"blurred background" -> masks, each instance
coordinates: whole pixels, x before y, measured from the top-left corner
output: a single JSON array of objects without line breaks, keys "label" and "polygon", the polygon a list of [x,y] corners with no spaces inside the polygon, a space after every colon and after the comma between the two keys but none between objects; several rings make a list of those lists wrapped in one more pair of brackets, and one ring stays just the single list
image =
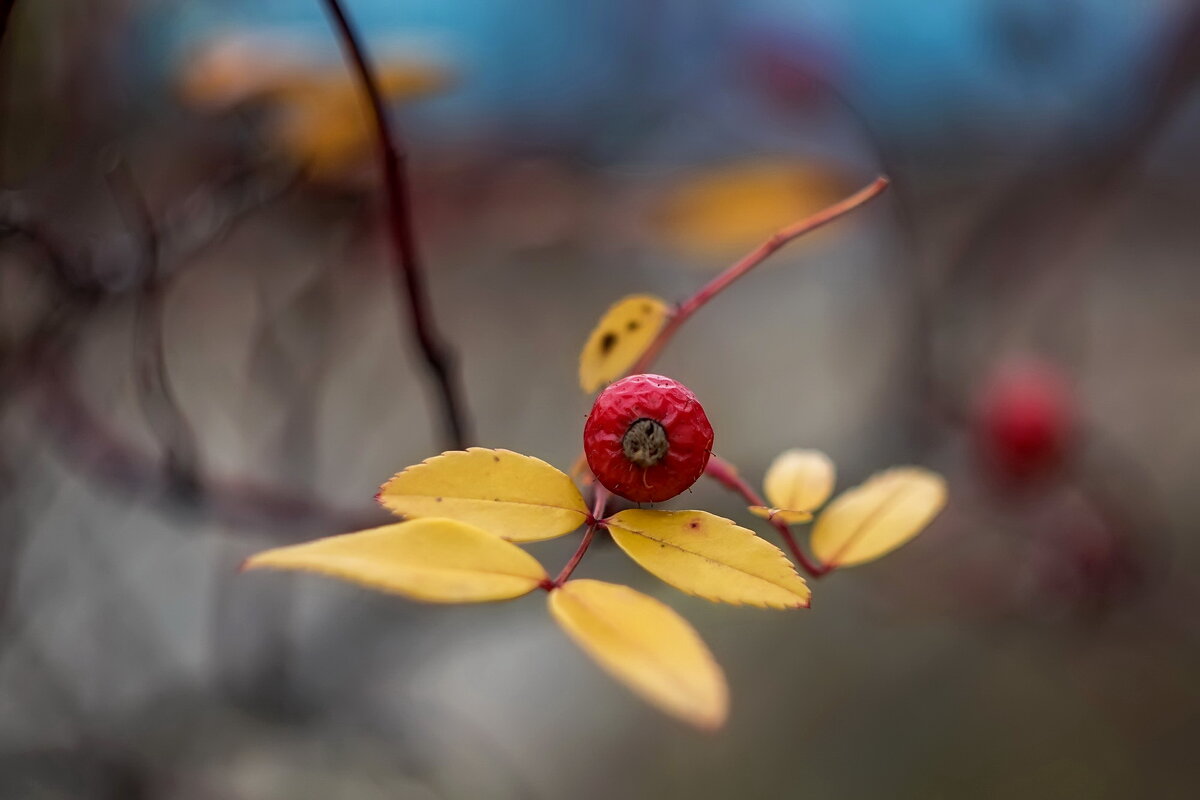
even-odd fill
[{"label": "blurred background", "polygon": [[[4,0],[0,46],[0,798],[1189,797],[1200,789],[1200,629],[1195,477],[1200,466],[1200,269],[1200,9],[1186,0],[715,1],[347,0],[408,150],[416,228],[438,330],[457,356],[473,443],[531,453],[565,469],[575,460],[590,399],[576,385],[577,354],[600,313],[625,293],[648,291],[679,301],[770,233],[888,173],[894,184],[880,200],[783,251],[696,315],[657,364],[697,392],[716,428],[716,451],[756,484],[773,455],[790,447],[820,447],[838,462],[840,488],[893,464],[922,463],[948,476],[952,503],[927,533],[884,561],[820,579],[811,611],[793,614],[711,605],[660,586],[611,547],[594,549],[578,574],[629,583],[664,599],[692,620],[728,671],[734,708],[726,730],[705,736],[657,714],[597,670],[553,626],[537,597],[491,607],[429,608],[310,576],[235,573],[254,550],[386,522],[371,497],[390,474],[450,446],[404,304],[396,302],[374,134],[322,3],[310,0]],[[718,487],[703,482],[670,506],[707,508],[771,535]],[[575,548],[570,537],[531,548],[553,569]]]}]

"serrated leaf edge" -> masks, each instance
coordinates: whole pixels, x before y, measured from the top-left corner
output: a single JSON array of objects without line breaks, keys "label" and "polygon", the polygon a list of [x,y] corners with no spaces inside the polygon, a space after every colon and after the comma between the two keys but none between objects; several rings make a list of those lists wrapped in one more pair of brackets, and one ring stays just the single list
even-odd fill
[{"label": "serrated leaf edge", "polygon": [[[649,573],[673,588],[685,594],[714,602],[740,607],[744,606],[785,610],[811,607],[811,590],[803,576],[799,575],[794,564],[781,549],[757,535],[754,531],[741,527],[731,520],[711,513],[695,510],[683,510],[669,513],[702,513],[731,524],[736,529],[772,548],[778,555],[779,559],[809,590],[809,599],[793,604],[766,602],[752,602],[744,600],[730,600],[703,593],[682,588],[659,577],[630,556],[632,560]],[[631,533],[714,563],[790,593],[795,594],[790,588],[726,563],[681,547],[671,542],[666,542],[621,525],[614,525]],[[613,516],[601,522],[606,528],[612,526]]]}]

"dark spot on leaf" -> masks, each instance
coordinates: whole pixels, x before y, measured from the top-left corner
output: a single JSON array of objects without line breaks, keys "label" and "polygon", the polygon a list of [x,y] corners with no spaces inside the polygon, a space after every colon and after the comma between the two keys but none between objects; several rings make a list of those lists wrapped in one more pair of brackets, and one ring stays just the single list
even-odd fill
[{"label": "dark spot on leaf", "polygon": [[493,458],[494,462],[500,462],[501,459],[500,458],[498,455],[494,455]]},{"label": "dark spot on leaf", "polygon": [[699,529],[701,525],[701,521],[698,519],[694,519],[689,522],[689,528],[694,529]]},{"label": "dark spot on leaf", "polygon": [[443,498],[441,497],[436,497],[435,500],[435,502],[442,502]]},{"label": "dark spot on leaf", "polygon": [[616,334],[612,332],[606,332],[600,342],[600,348],[602,355],[608,355],[615,346],[618,340],[618,338]]},{"label": "dark spot on leaf", "polygon": [[638,329],[639,325],[638,321],[634,320],[630,320],[627,324],[627,331],[632,333]]}]

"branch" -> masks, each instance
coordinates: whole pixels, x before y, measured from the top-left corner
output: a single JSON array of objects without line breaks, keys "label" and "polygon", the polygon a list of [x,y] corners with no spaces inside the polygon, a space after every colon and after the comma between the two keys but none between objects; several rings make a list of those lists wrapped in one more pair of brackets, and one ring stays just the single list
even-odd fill
[{"label": "branch", "polygon": [[[61,356],[40,365],[36,386],[40,395],[32,403],[69,469],[84,473],[94,483],[137,498],[163,502],[167,508],[178,508],[181,498],[173,484],[165,480],[157,460],[107,425],[89,406],[76,389],[70,367]],[[306,492],[248,478],[201,475],[194,494],[186,498],[186,506],[218,523],[234,528],[271,529],[293,541],[310,528],[352,530],[379,525],[380,514],[332,507]]]},{"label": "branch", "polygon": [[569,579],[587,551],[593,539],[596,529],[604,523],[604,516],[609,495],[608,490],[597,484],[593,508],[587,526],[585,533],[576,551],[554,580],[544,582],[541,587],[549,591],[562,586]]},{"label": "branch", "polygon": [[[1140,85],[1146,100],[1120,116],[1125,128],[1097,149],[1083,148],[1077,138],[1077,125],[1030,162],[1035,165],[1024,171],[990,203],[951,253],[936,291],[930,298],[931,321],[924,347],[932,351],[935,336],[941,350],[926,356],[935,361],[937,405],[951,416],[950,422],[962,422],[969,399],[955,389],[969,384],[962,376],[978,363],[979,346],[964,334],[980,328],[977,310],[1011,305],[1038,280],[1058,281],[1041,294],[1040,322],[1057,348],[1078,358],[1085,355],[1087,316],[1081,306],[1089,294],[1078,285],[1088,275],[1090,251],[1096,250],[1113,229],[1111,218],[1154,146],[1200,84],[1200,4],[1182,4]],[[995,336],[1009,320],[1002,316],[981,334]],[[1128,74],[1128,65],[1114,64],[1113,76]]]},{"label": "branch", "polygon": [[388,201],[389,229],[397,269],[394,273],[399,303],[408,305],[413,335],[417,340],[428,370],[441,396],[443,421],[448,441],[456,449],[464,449],[469,438],[456,372],[451,354],[435,330],[433,316],[420,264],[413,227],[410,194],[404,169],[405,154],[398,145],[385,109],[374,71],[356,33],[339,0],[322,0],[336,28],[346,55],[354,69],[370,107],[377,134],[380,164]]},{"label": "branch", "polygon": [[159,275],[161,243],[156,221],[126,162],[122,160],[108,173],[109,184],[117,200],[121,202],[129,227],[139,239],[141,258],[138,295],[134,307],[134,370],[138,400],[148,427],[163,447],[168,477],[175,489],[191,495],[199,491],[199,449],[194,431],[183,412],[171,383],[166,361],[163,335],[166,280]]},{"label": "branch", "polygon": [[889,179],[881,176],[859,192],[800,221],[778,231],[757,248],[710,281],[676,309],[660,332],[631,369],[630,375],[645,372],[677,331],[693,314],[736,281],[777,251],[795,239],[838,219],[880,195],[889,185]]},{"label": "branch", "polygon": [[0,353],[0,389],[30,387],[33,393],[29,405],[42,421],[42,427],[66,467],[80,473],[93,484],[176,512],[181,508],[232,528],[270,529],[292,541],[310,528],[352,530],[379,525],[382,518],[377,511],[344,509],[327,504],[306,491],[251,478],[197,473],[194,491],[181,496],[175,475],[164,475],[159,459],[119,432],[94,411],[79,390],[71,356],[83,323],[101,304],[104,296],[81,277],[89,273],[40,229],[19,214],[10,222],[0,214],[0,243],[9,236],[32,246],[50,265],[61,299],[48,319],[12,353]]}]

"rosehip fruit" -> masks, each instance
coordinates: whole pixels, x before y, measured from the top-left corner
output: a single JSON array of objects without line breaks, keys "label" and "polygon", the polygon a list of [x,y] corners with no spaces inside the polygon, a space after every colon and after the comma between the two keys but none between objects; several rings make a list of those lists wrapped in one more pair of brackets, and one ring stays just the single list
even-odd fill
[{"label": "rosehip fruit", "polygon": [[584,449],[588,465],[598,481],[613,493],[634,502],[658,502],[676,496],[694,484],[703,473],[710,456],[714,437],[712,428],[702,407],[689,389],[675,380],[656,374],[640,374],[627,377],[608,386],[597,398],[584,427]]},{"label": "rosehip fruit", "polygon": [[977,434],[983,454],[1002,477],[1013,480],[1026,480],[1046,473],[1059,465],[1065,456],[1074,431],[1075,405],[1067,380],[1054,366],[1039,362],[1031,361],[1008,365],[997,372],[984,391],[980,405]]}]

